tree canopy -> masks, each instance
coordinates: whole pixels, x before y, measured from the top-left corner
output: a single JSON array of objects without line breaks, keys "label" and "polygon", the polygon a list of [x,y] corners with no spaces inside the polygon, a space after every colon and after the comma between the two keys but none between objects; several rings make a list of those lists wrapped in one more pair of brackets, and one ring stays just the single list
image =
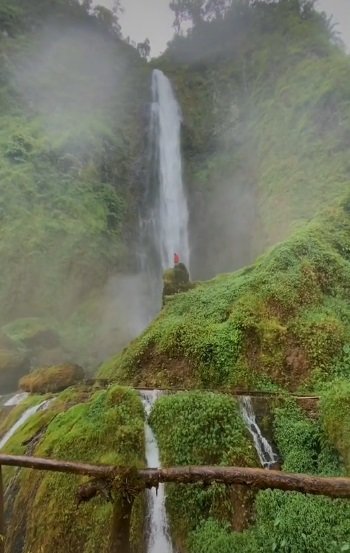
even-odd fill
[{"label": "tree canopy", "polygon": [[234,11],[238,9],[241,14],[246,10],[257,6],[262,14],[267,7],[270,14],[272,9],[276,8],[276,4],[290,12],[296,12],[304,16],[309,16],[313,11],[315,0],[279,0],[279,2],[273,2],[270,0],[171,0],[169,5],[174,14],[174,26],[178,33],[183,23],[186,22],[194,26],[198,25],[202,22],[222,18],[230,11]]}]

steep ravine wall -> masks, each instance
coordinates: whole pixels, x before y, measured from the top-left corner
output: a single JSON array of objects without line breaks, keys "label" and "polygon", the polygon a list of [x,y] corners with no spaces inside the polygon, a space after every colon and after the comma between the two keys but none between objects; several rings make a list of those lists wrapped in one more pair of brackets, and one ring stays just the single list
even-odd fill
[{"label": "steep ravine wall", "polygon": [[[287,14],[274,34],[262,26],[259,33],[249,35],[247,20],[242,16],[241,27],[236,13],[236,36],[226,35],[226,43],[221,35],[225,33],[225,29],[205,27],[196,31],[192,38],[175,41],[158,63],[172,80],[183,114],[183,150],[186,184],[189,192],[192,265],[193,278],[208,279],[219,273],[232,271],[250,263],[267,248],[285,239],[347,191],[350,176],[347,155],[350,88],[346,77],[350,63],[348,58],[329,38],[329,32],[305,17],[288,26]],[[206,34],[216,36],[215,55],[210,51],[213,46]]]},{"label": "steep ravine wall", "polygon": [[[1,226],[0,261],[2,268],[0,287],[0,328],[6,336],[18,340],[21,354],[26,350],[24,326],[38,326],[55,331],[57,339],[48,359],[39,356],[38,365],[71,359],[92,368],[107,355],[126,343],[137,333],[134,313],[128,301],[128,316],[115,315],[126,311],[125,296],[141,294],[142,286],[137,277],[138,214],[144,181],[150,89],[150,70],[134,49],[85,12],[77,1],[53,3],[51,17],[37,6],[42,3],[32,0],[26,4],[22,24],[14,19],[10,33],[2,33],[0,39],[0,102],[2,118],[0,138],[0,206]],[[0,361],[1,373],[9,354],[5,343]],[[6,0],[2,4],[2,13],[13,9]],[[25,352],[30,355],[25,364],[35,363],[33,351]],[[38,11],[36,25],[32,24],[32,16]]]}]

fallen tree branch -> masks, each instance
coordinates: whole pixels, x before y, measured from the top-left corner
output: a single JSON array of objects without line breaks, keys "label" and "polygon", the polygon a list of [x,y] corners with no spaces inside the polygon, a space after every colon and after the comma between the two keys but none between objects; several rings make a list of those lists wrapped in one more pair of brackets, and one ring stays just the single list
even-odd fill
[{"label": "fallen tree branch", "polygon": [[[244,485],[255,490],[272,489],[277,489],[285,491],[295,491],[317,495],[323,495],[336,498],[350,498],[350,478],[341,478],[319,477],[300,474],[293,474],[261,469],[213,466],[201,466],[185,467],[181,466],[172,468],[148,469],[134,469],[134,473],[145,488],[157,487],[161,482],[170,482],[180,484],[193,484],[198,483],[209,484],[214,482],[229,485]],[[67,473],[102,478],[115,478],[119,475],[127,474],[130,469],[105,465],[94,465],[33,457],[0,454],[0,466],[14,466],[39,470]]]}]

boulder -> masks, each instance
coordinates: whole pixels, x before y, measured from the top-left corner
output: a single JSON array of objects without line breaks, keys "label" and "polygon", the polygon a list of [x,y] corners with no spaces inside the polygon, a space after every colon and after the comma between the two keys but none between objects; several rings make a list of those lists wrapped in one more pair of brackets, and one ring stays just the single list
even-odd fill
[{"label": "boulder", "polygon": [[194,287],[193,283],[190,280],[189,274],[187,268],[183,263],[180,263],[171,268],[167,270],[163,273],[163,303],[166,296],[173,295],[177,293],[186,291]]},{"label": "boulder", "polygon": [[0,346],[0,395],[16,391],[18,379],[28,370],[28,360],[23,352],[8,348],[4,348],[2,343]]},{"label": "boulder", "polygon": [[24,318],[13,321],[2,328],[2,332],[11,339],[24,346],[30,350],[34,350],[40,348],[52,349],[60,345],[61,341],[58,334],[45,319],[37,318]]},{"label": "boulder", "polygon": [[59,392],[67,388],[80,382],[84,379],[85,375],[83,368],[78,365],[69,363],[58,365],[38,369],[21,378],[19,382],[19,389],[32,393],[54,393]]}]

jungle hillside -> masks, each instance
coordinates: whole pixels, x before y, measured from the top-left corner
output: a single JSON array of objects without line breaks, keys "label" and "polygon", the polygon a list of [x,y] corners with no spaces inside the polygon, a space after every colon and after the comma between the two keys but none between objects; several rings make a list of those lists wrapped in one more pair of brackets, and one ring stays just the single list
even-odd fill
[{"label": "jungle hillside", "polygon": [[[0,537],[6,553],[262,553],[338,553],[350,551],[349,500],[300,493],[221,484],[160,484],[156,491],[144,490],[135,475],[140,468],[196,466],[241,467],[322,477],[350,477],[350,58],[332,20],[311,0],[171,0],[169,7],[174,17],[174,35],[162,56],[151,58],[149,41],[135,45],[123,35],[120,1],[111,10],[87,0],[0,0],[0,396],[20,390],[20,397],[0,398],[0,453],[123,467],[127,490],[114,474],[107,482],[87,477],[4,468],[6,535]],[[127,551],[111,542],[110,529],[119,521]],[[164,266],[164,258],[174,258],[174,266]],[[122,513],[126,500],[131,507],[127,517]],[[170,241],[177,232],[182,242]]]}]

